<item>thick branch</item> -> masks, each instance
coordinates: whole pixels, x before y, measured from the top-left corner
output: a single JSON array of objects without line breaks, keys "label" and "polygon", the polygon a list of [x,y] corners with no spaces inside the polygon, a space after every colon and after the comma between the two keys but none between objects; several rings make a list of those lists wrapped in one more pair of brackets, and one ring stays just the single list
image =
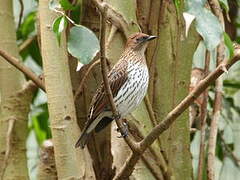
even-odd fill
[{"label": "thick branch", "polygon": [[21,63],[20,62],[18,59],[12,56],[6,52],[0,49],[0,56],[1,56],[11,64],[14,66],[23,73],[30,79],[40,88],[44,91],[45,91],[45,86],[40,78],[35,74],[28,68]]},{"label": "thick branch", "polygon": [[239,49],[235,51],[235,54],[233,58],[229,60],[226,64],[222,65],[220,65],[212,72],[198,84],[198,86],[186,97],[170,112],[167,115],[152,131],[140,142],[140,152],[136,152],[131,154],[131,155],[126,161],[126,162],[114,179],[116,180],[125,179],[130,176],[133,170],[135,165],[145,151],[159,136],[160,135],[169,128],[174,121],[186,110],[203,91],[221,75],[225,72],[223,67],[227,67],[225,68],[228,69],[235,63],[240,59],[240,51]]}]

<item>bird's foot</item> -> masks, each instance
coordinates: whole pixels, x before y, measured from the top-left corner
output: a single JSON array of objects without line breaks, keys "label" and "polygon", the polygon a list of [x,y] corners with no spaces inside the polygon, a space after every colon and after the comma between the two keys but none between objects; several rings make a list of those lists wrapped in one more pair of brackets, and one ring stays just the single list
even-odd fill
[{"label": "bird's foot", "polygon": [[[118,128],[117,127],[117,132],[120,132],[121,134],[121,135],[116,137],[120,138],[124,138],[128,136],[128,127],[127,123],[123,122],[123,126],[122,127]],[[122,133],[120,130],[120,128],[124,131]]]},{"label": "bird's foot", "polygon": [[113,115],[113,119],[116,120],[121,118],[121,115],[118,113]]}]

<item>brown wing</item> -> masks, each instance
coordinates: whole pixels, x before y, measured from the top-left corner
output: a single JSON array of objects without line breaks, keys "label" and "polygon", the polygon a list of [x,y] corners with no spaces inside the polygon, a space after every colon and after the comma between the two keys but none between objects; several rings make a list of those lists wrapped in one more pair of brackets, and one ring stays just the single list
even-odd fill
[{"label": "brown wing", "polygon": [[[96,92],[96,93],[91,103],[88,120],[86,124],[86,127],[88,127],[91,123],[94,120],[98,117],[100,113],[106,110],[110,110],[109,102],[105,92],[104,89],[104,85],[102,81],[101,85]],[[109,73],[108,76],[109,84],[112,91],[113,97],[115,97],[120,89],[127,80],[128,77],[126,72],[127,70],[127,62],[123,61],[120,62],[122,63],[117,63]]]}]

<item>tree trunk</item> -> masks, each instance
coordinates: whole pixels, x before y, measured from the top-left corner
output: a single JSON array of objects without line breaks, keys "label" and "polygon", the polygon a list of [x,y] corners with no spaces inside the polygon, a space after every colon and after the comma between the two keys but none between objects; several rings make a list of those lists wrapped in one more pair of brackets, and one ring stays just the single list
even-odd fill
[{"label": "tree trunk", "polygon": [[[28,174],[26,152],[26,145],[25,145],[27,134],[27,128],[28,116],[29,108],[35,88],[27,86],[22,89],[22,86],[25,80],[22,74],[11,65],[9,64],[1,57],[0,60],[0,104],[1,102],[0,118],[0,179],[28,179]],[[14,21],[12,5],[12,1],[0,0],[0,22],[1,26],[0,31],[0,46],[2,50],[4,50],[13,56],[19,59],[18,48],[16,42],[15,26]]]},{"label": "tree trunk", "polygon": [[80,133],[77,125],[71,83],[66,50],[66,42],[65,35],[62,35],[61,40],[61,45],[59,46],[51,27],[54,20],[57,16],[53,11],[49,10],[48,6],[49,0],[41,0],[39,3],[40,20],[41,42],[45,82],[48,100],[48,104],[54,148],[54,150],[58,179],[76,179],[93,178],[91,174],[88,174],[89,170],[88,164],[83,152],[79,149],[75,149],[74,146]]},{"label": "tree trunk", "polygon": [[[199,39],[195,31],[191,30],[187,38],[185,34],[184,22],[182,16],[183,2],[177,11],[173,1],[162,1],[162,4],[157,0],[152,0],[150,4],[144,7],[150,8],[145,10],[143,5],[142,7],[143,13],[141,17],[145,17],[141,21],[141,26],[148,26],[143,29],[145,29],[152,32],[149,33],[159,36],[158,40],[149,47],[147,52],[148,62],[151,71],[150,73],[151,77],[149,88],[149,92],[150,100],[153,106],[157,122],[160,122],[166,114],[180,102],[188,93],[189,83],[192,64],[192,57]],[[186,179],[191,179],[192,175],[192,170],[190,149],[190,139],[188,118],[188,114],[186,111],[170,128],[170,129],[161,136],[161,148],[164,153],[168,162],[168,173],[172,179],[182,179],[183,176]],[[146,22],[145,18],[150,20]]]}]

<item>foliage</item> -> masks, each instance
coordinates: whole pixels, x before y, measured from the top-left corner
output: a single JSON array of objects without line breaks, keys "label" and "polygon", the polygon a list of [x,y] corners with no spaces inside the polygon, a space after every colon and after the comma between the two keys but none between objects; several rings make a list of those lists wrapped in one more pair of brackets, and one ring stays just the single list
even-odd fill
[{"label": "foliage", "polygon": [[100,47],[99,42],[95,34],[89,29],[83,26],[75,24],[75,22],[63,12],[58,10],[59,9],[61,8],[65,10],[72,10],[77,9],[69,3],[68,0],[60,0],[59,4],[56,0],[54,0],[50,2],[49,6],[52,10],[61,14],[63,15],[57,18],[56,18],[52,26],[53,30],[56,35],[59,44],[60,46],[61,38],[61,34],[67,26],[68,25],[67,20],[74,26],[70,30],[68,42],[68,52],[73,56],[79,60],[82,64],[88,64],[96,55],[98,51],[99,53]]},{"label": "foliage", "polygon": [[70,54],[79,59],[81,63],[86,64],[88,64],[95,56],[99,50],[100,48],[99,42],[97,38],[94,33],[87,28],[79,25],[72,28],[71,28],[69,36],[68,45],[68,50]]},{"label": "foliage", "polygon": [[206,8],[205,7],[206,0],[188,0],[187,3],[187,13],[194,15],[196,18],[196,29],[201,36],[203,37],[206,48],[210,51],[214,50],[216,47],[220,42],[223,34],[223,30],[221,26],[219,21],[216,16],[214,16],[212,12]]},{"label": "foliage", "polygon": [[53,30],[53,31],[56,35],[58,42],[58,43],[60,47],[61,39],[61,34],[67,26],[67,21],[65,16],[61,16],[56,19],[55,20],[52,26]]}]

